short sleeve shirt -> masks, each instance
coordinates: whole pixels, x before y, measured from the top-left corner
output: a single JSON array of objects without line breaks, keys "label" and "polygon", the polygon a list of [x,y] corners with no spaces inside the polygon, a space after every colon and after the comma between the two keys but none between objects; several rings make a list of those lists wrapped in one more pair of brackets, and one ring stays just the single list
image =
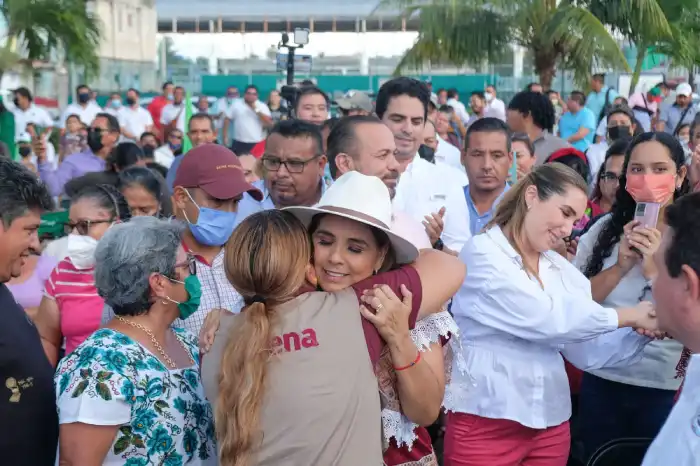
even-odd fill
[{"label": "short sleeve shirt", "polygon": [[257,113],[260,113],[267,116],[271,116],[271,113],[267,105],[260,101],[256,101],[254,110],[240,98],[230,108],[227,117],[234,122],[233,140],[245,143],[257,143],[264,139],[264,130],[263,125]]},{"label": "short sleeve shirt", "polygon": [[68,257],[59,263],[50,275],[45,285],[44,295],[55,301],[59,309],[61,333],[66,339],[66,352],[70,353],[92,333],[99,328],[105,301],[99,296],[94,283],[94,268],[81,270],[75,267]]},{"label": "short sleeve shirt", "polygon": [[3,319],[0,331],[0,417],[3,421],[0,425],[0,462],[4,465],[54,466],[58,436],[58,428],[55,397],[53,386],[53,368],[46,358],[37,329],[22,309],[15,301],[11,293],[4,284],[0,284],[0,307]]},{"label": "short sleeve shirt", "polygon": [[[108,466],[164,464],[201,466],[217,464],[212,410],[205,398],[199,374],[199,362],[190,368],[167,369],[156,356],[126,335],[109,328],[103,328],[94,333],[69,356],[60,362],[55,377],[55,382],[59,423],[64,424],[79,422],[92,425],[121,426],[102,464]],[[173,329],[195,361],[199,361],[199,353],[195,337],[184,330]]]},{"label": "short sleeve shirt", "polygon": [[593,143],[597,126],[597,120],[593,112],[589,109],[584,107],[576,113],[568,112],[563,114],[559,122],[559,129],[561,137],[566,140],[573,135],[578,132],[581,128],[585,128],[589,130],[588,134],[582,139],[571,143],[573,147],[581,151],[585,151],[589,145]]}]

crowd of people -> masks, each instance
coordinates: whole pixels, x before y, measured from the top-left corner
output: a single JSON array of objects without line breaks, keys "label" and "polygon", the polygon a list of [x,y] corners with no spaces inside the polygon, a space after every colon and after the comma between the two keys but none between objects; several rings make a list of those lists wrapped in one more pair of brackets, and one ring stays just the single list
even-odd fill
[{"label": "crowd of people", "polygon": [[[700,465],[700,417],[697,396],[700,386],[700,247],[696,232],[700,216],[700,146],[691,89],[680,83],[674,91],[665,83],[624,100],[596,74],[590,95],[573,91],[564,106],[558,94],[533,83],[505,104],[494,86],[472,93],[466,106],[455,89],[432,91],[431,84],[402,76],[384,83],[374,99],[359,90],[339,100],[340,117],[331,117],[329,95],[308,82],[286,103],[275,90],[264,104],[256,87],[228,90],[219,116],[187,108],[184,89],[165,83],[162,94],[144,109],[137,89],[129,90],[125,106],[116,93],[102,110],[87,86],[78,86],[76,102],[63,111],[60,147],[49,143],[52,123],[23,88],[16,90],[14,108],[21,161],[0,158],[0,298],[6,319],[0,330],[0,370],[6,389],[0,400],[4,428],[0,440],[3,462],[21,466],[164,465],[278,466],[287,465],[559,466],[585,464],[619,443],[628,445],[614,465]],[[46,235],[39,229],[44,214],[61,215],[58,234]]]}]

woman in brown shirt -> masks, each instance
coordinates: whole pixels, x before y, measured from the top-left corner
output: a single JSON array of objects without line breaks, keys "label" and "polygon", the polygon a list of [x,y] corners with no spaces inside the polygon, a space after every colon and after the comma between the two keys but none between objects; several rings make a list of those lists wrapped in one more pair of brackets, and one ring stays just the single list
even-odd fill
[{"label": "woman in brown shirt", "polygon": [[[261,225],[259,230],[253,232],[249,226],[253,221],[270,223],[279,212],[269,211],[246,219],[234,233],[227,248],[227,273],[232,282],[251,305],[239,316],[224,316],[210,353],[203,361],[203,379],[210,401],[216,400],[217,432],[220,442],[222,464],[241,464],[230,459],[256,454],[256,461],[247,464],[381,464],[381,448],[379,403],[366,411],[368,418],[361,417],[354,397],[362,393],[363,407],[369,408],[367,401],[376,399],[377,380],[373,372],[386,341],[395,369],[409,376],[402,379],[403,390],[419,389],[425,378],[428,384],[436,382],[429,377],[418,377],[427,367],[420,363],[419,353],[407,330],[415,321],[417,311],[423,307],[439,308],[459,286],[458,282],[450,289],[451,279],[443,279],[442,290],[423,292],[421,281],[427,276],[435,276],[441,271],[463,278],[465,269],[456,258],[437,252],[422,253],[415,265],[376,275],[335,293],[308,293],[280,304],[276,316],[282,316],[282,326],[293,323],[294,332],[276,331],[270,351],[275,357],[268,370],[286,375],[265,385],[265,402],[258,400],[257,406],[262,405],[262,442],[249,436],[243,443],[239,438],[246,433],[237,423],[249,423],[249,417],[240,418],[240,407],[249,406],[251,397],[242,394],[241,387],[250,377],[239,377],[247,371],[236,363],[253,361],[257,350],[251,344],[251,329],[238,329],[237,321],[249,319],[261,299],[269,303],[271,298],[261,295],[261,288],[239,283],[250,270],[255,270],[257,262],[285,269],[281,279],[291,286],[306,270],[311,254],[295,268],[286,258],[307,252],[297,244],[290,244],[292,234],[287,231],[275,233],[274,225]],[[387,243],[380,248],[382,257],[390,250],[401,262],[413,262],[418,250],[407,241],[391,235],[391,249]],[[254,247],[242,249],[237,245],[240,239],[256,240],[278,246],[277,255],[253,252],[252,262],[242,259],[239,267],[233,267],[233,260],[250,257]],[[362,312],[369,321],[360,319],[358,311],[360,300],[376,308],[377,313]],[[366,296],[362,292],[381,282],[389,284]],[[357,455],[376,454],[373,445],[379,445],[379,456],[358,458]],[[402,303],[396,296],[397,292],[413,297]],[[390,215],[390,202],[384,185],[377,179],[383,189]],[[359,340],[347,341],[359,329]],[[353,362],[362,359],[360,374]],[[294,366],[301,358],[306,360],[302,367]],[[342,398],[349,388],[352,399]],[[367,382],[365,369],[369,369],[371,376]],[[262,358],[267,362],[269,353]]]}]

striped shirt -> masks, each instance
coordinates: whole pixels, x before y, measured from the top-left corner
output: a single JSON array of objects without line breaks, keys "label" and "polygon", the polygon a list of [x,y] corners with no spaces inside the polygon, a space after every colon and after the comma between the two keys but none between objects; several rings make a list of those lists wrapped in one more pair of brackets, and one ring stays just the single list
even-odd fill
[{"label": "striped shirt", "polygon": [[[207,315],[211,310],[216,308],[225,309],[233,313],[239,313],[243,306],[243,299],[227,279],[224,267],[224,250],[223,247],[210,264],[198,254],[194,256],[197,262],[197,276],[201,284],[202,293],[199,307],[197,311],[185,320],[176,319],[172,325],[189,331],[198,337],[201,328]],[[105,306],[102,321],[103,326],[115,316],[113,311],[109,306]],[[183,243],[183,248],[188,249]]]},{"label": "striped shirt", "polygon": [[77,269],[68,258],[64,258],[54,269],[46,282],[44,293],[46,297],[55,301],[59,310],[60,326],[61,332],[66,341],[66,354],[70,353],[99,327],[104,303],[103,299],[99,296],[94,283],[94,269]]}]

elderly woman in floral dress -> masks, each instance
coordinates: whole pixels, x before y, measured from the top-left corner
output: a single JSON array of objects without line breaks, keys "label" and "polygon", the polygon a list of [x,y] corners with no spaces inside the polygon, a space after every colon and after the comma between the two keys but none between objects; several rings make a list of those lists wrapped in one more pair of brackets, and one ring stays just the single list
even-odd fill
[{"label": "elderly woman in floral dress", "polygon": [[201,292],[194,261],[181,247],[181,225],[150,217],[143,217],[112,227],[100,242],[96,252],[95,282],[99,293],[114,310],[116,316],[107,326],[96,331],[60,363],[55,377],[60,429],[60,463],[80,465],[216,465],[216,459],[212,410],[204,395],[199,374],[199,352],[195,336],[170,325],[178,318],[185,319],[197,309]]}]

